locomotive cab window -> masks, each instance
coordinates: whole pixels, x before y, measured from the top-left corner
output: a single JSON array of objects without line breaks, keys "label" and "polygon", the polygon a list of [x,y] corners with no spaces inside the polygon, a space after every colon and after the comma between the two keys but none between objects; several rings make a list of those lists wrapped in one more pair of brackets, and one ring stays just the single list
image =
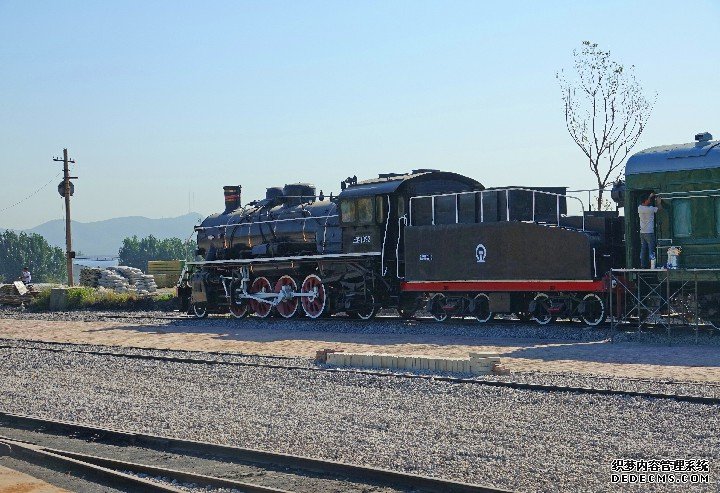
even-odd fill
[{"label": "locomotive cab window", "polygon": [[387,199],[385,196],[376,196],[375,201],[376,222],[379,224],[383,224],[385,221],[387,205],[386,203]]},{"label": "locomotive cab window", "polygon": [[720,197],[716,197],[714,200],[715,222],[716,232],[716,236],[720,236]]},{"label": "locomotive cab window", "polygon": [[373,197],[364,197],[356,200],[357,223],[363,225],[372,224],[373,222],[374,211],[373,210]]},{"label": "locomotive cab window", "polygon": [[397,217],[401,217],[405,215],[405,202],[404,198],[401,196],[397,198]]},{"label": "locomotive cab window", "polygon": [[340,204],[341,214],[341,218],[343,223],[353,223],[357,220],[357,215],[356,204],[354,200],[343,200]]},{"label": "locomotive cab window", "polygon": [[350,199],[341,201],[340,206],[342,223],[350,223],[364,225],[372,224],[374,221],[374,216],[373,197],[363,197],[356,199]]}]

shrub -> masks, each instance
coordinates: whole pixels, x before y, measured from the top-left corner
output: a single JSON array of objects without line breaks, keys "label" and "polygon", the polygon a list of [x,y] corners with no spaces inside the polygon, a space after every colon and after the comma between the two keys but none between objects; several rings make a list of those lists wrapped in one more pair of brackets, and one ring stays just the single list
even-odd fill
[{"label": "shrub", "polygon": [[[67,306],[68,310],[89,309],[107,309],[112,310],[116,309],[131,310],[137,309],[148,310],[152,309],[161,310],[170,310],[174,308],[175,300],[175,294],[171,292],[159,293],[153,296],[139,296],[133,292],[120,293],[110,290],[87,287],[73,287],[67,289]],[[51,288],[44,288],[27,308],[33,311],[44,311],[49,309],[49,301],[51,293]]]},{"label": "shrub", "polygon": [[44,288],[39,291],[39,293],[32,301],[27,308],[33,311],[40,311],[47,310],[49,306],[49,302],[51,290],[51,288]]},{"label": "shrub", "polygon": [[67,289],[67,301],[69,309],[77,309],[86,307],[93,304],[96,298],[94,289],[90,287],[72,287]]}]

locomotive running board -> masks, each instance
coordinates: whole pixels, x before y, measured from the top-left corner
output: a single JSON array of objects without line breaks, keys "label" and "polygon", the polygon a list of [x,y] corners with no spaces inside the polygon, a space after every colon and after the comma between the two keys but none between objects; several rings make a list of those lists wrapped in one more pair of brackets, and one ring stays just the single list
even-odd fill
[{"label": "locomotive running board", "polygon": [[273,257],[246,259],[226,260],[187,262],[187,265],[203,266],[204,265],[245,265],[257,263],[285,262],[298,261],[328,260],[352,258],[356,258],[380,256],[383,252],[363,252],[361,253],[327,254],[319,255],[292,256],[284,257]]},{"label": "locomotive running board", "polygon": [[606,292],[606,283],[602,280],[593,281],[587,280],[493,280],[491,281],[409,281],[401,283],[401,291],[411,292],[524,292],[528,291],[537,292]]}]

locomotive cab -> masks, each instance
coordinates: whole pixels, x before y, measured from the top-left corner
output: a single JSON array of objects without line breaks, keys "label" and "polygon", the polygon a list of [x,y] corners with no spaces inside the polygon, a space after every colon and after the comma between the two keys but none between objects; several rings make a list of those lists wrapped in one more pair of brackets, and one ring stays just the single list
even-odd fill
[{"label": "locomotive cab", "polygon": [[417,169],[405,174],[390,173],[380,174],[378,178],[357,182],[354,177],[346,179],[341,185],[343,189],[338,198],[343,250],[346,253],[379,253],[381,257],[380,269],[383,276],[388,276],[398,280],[402,279],[404,274],[404,229],[408,222],[409,200],[416,195],[456,193],[482,190],[483,186],[475,180],[455,173],[424,169]]},{"label": "locomotive cab", "polygon": [[382,250],[383,231],[387,218],[388,209],[386,203],[390,196],[377,195],[371,196],[344,198],[340,200],[340,222],[343,230],[342,237],[348,253],[355,253],[376,252]]}]

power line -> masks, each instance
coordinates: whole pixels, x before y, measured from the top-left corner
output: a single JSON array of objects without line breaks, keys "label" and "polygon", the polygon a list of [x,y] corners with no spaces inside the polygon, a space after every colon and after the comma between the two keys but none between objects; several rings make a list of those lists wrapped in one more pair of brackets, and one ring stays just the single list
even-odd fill
[{"label": "power line", "polygon": [[29,195],[15,203],[4,208],[0,209],[0,213],[10,209],[22,203],[31,198],[52,183],[56,178],[60,176],[63,172],[61,171],[52,178],[46,183],[36,190]]}]

